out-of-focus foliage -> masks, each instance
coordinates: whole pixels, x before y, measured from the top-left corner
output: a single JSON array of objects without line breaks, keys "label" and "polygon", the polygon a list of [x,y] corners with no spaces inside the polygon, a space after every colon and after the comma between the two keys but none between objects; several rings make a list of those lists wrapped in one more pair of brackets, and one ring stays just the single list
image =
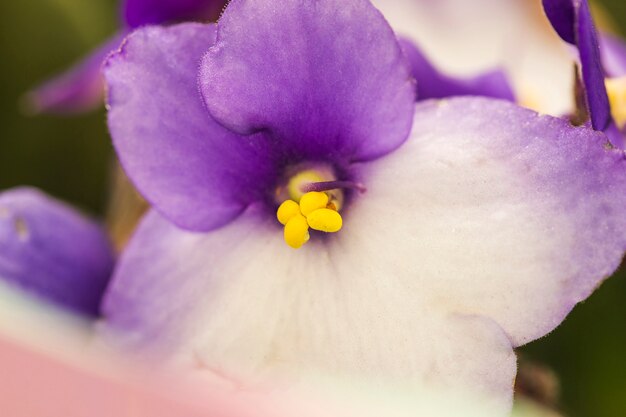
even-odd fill
[{"label": "out-of-focus foliage", "polygon": [[105,126],[104,110],[76,118],[28,115],[22,104],[22,95],[35,85],[68,66],[113,32],[116,22],[117,7],[113,1],[97,0],[28,0],[0,2],[0,119],[0,189],[23,184],[34,185],[92,211],[101,212],[104,204],[108,169],[112,153]]},{"label": "out-of-focus foliage", "polygon": [[[94,213],[104,213],[112,156],[111,145],[106,131],[104,110],[76,117],[30,116],[20,106],[20,98],[30,88],[61,70],[96,46],[114,32],[117,21],[118,4],[113,0],[26,0],[0,2],[0,152],[0,189],[25,184],[37,186],[56,196],[70,201]],[[592,416],[613,417],[626,416],[626,272],[620,272],[609,280],[584,304],[576,308],[564,324],[548,337],[524,347],[522,351],[527,359],[538,361],[552,368],[560,378],[563,409],[568,416]],[[606,8],[622,34],[626,34],[626,2],[622,0],[596,1]]]}]

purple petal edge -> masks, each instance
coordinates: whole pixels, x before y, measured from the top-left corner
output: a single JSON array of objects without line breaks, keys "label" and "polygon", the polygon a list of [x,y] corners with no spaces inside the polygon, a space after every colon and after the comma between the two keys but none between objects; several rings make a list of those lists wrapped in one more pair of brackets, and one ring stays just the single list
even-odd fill
[{"label": "purple petal edge", "polygon": [[610,105],[605,85],[605,73],[603,68],[599,45],[598,36],[587,0],[543,0],[544,10],[556,32],[567,42],[577,46],[579,52],[582,76],[587,107],[589,111],[592,125],[595,130],[606,131],[612,122]]},{"label": "purple petal edge", "polygon": [[576,45],[576,34],[575,30],[576,10],[575,2],[572,0],[543,0],[542,2],[544,11],[555,30],[563,40],[573,45]]},{"label": "purple petal edge", "polygon": [[112,249],[108,239],[100,226],[68,206],[33,188],[16,188],[0,193],[0,278],[36,296],[77,312],[91,316],[98,316],[101,298],[112,272],[114,260]]},{"label": "purple petal edge", "polygon": [[123,15],[126,22],[130,28],[134,28],[145,25],[152,24],[174,23],[184,21],[215,21],[228,0],[125,0],[123,7]]},{"label": "purple petal edge", "polygon": [[605,84],[605,76],[601,58],[597,33],[589,7],[588,2],[585,0],[580,2],[577,12],[577,43],[581,62],[583,82],[584,82],[588,106],[590,113],[593,129],[604,131],[612,121],[610,106]]},{"label": "purple petal edge", "polygon": [[411,65],[413,74],[417,82],[417,100],[422,100],[434,98],[444,98],[454,96],[480,96],[504,99],[515,102],[515,95],[504,71],[500,70],[493,70],[471,78],[457,78],[446,75],[438,71],[428,60],[415,44],[406,38],[400,38],[399,41]]}]

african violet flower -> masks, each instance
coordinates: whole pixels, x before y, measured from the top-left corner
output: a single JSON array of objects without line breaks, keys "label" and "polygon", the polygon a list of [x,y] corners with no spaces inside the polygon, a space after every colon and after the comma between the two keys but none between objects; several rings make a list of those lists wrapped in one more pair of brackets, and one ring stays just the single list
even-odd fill
[{"label": "african violet flower", "polygon": [[459,77],[471,77],[485,72],[478,80],[490,79],[496,84],[505,76],[512,83],[514,95],[520,104],[545,113],[560,115],[573,111],[574,104],[572,92],[573,80],[572,72],[573,60],[568,50],[549,28],[549,24],[542,12],[540,0],[373,0],[374,5],[380,9],[396,31],[421,47],[424,53],[435,65],[446,73]]},{"label": "african violet flower", "polygon": [[[591,124],[594,129],[605,132],[613,146],[623,148],[625,144],[623,131],[626,126],[626,77],[626,69],[623,65],[626,60],[626,49],[616,38],[604,37],[602,45],[606,47],[604,57],[600,50],[600,41],[587,0],[543,0],[544,9],[554,28],[563,40],[577,47],[578,51],[581,70],[582,86],[584,94],[586,111],[588,111]],[[603,58],[609,65],[608,79],[603,63]],[[609,91],[607,95],[607,86]]]},{"label": "african violet flower", "polygon": [[113,268],[113,257],[111,248],[104,232],[99,226],[64,204],[48,197],[39,191],[29,188],[17,188],[0,193],[0,279],[41,298],[48,300],[77,312],[93,316],[97,315],[101,298]]},{"label": "african violet flower", "polygon": [[63,74],[39,87],[28,95],[28,101],[33,110],[37,112],[76,112],[90,109],[101,105],[104,84],[101,73],[101,66],[107,55],[119,47],[122,39],[132,29],[149,24],[163,24],[189,20],[200,21],[211,21],[216,19],[227,0],[125,0],[122,6],[122,11],[124,26],[120,34],[115,35],[75,67]]},{"label": "african violet flower", "polygon": [[[134,32],[104,66],[108,89],[109,127],[122,164],[138,188],[153,205],[119,262],[103,304],[102,340],[127,349],[156,352],[171,364],[251,380],[275,377],[304,382],[310,373],[344,374],[406,386],[423,383],[474,390],[506,405],[510,402],[516,365],[513,348],[547,334],[617,266],[626,247],[626,170],[623,152],[607,148],[604,134],[501,101],[482,98],[459,98],[415,104],[409,67],[394,34],[378,11],[367,0],[285,0],[279,8],[270,0],[232,0],[217,26],[197,24],[145,28]],[[308,217],[321,209],[329,222],[321,225]],[[318,191],[308,200],[295,204],[303,192]]]}]

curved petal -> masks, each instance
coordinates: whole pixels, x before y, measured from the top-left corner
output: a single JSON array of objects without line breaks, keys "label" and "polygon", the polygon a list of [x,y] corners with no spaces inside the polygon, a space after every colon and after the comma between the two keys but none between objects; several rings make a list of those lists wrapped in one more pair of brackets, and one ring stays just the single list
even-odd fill
[{"label": "curved petal", "polygon": [[600,42],[603,65],[607,73],[610,77],[619,77],[626,76],[626,42],[622,39],[610,34],[604,33],[600,35]]},{"label": "curved petal", "polygon": [[576,8],[574,0],[542,0],[542,4],[545,12],[552,25],[561,38],[566,42],[575,45],[577,37],[576,29]]},{"label": "curved petal", "polygon": [[224,6],[227,0],[125,0],[123,13],[126,22],[129,27],[134,28],[145,25],[152,24],[170,23],[180,21],[209,21],[216,20],[221,10]]},{"label": "curved petal", "polygon": [[577,45],[580,56],[582,74],[592,125],[596,130],[605,130],[612,121],[609,101],[605,85],[605,76],[600,53],[598,37],[587,1],[585,0],[579,2],[577,10],[577,22],[576,26],[577,36]]},{"label": "curved petal", "polygon": [[380,9],[396,31],[417,43],[436,68],[454,77],[470,77],[499,68],[505,71],[515,90],[515,95],[521,104],[551,114],[559,115],[571,112],[574,107],[572,88],[574,83],[572,67],[575,59],[567,47],[551,29],[541,9],[540,0],[373,0],[374,5]]},{"label": "curved petal", "polygon": [[288,378],[290,385],[318,373],[348,376],[358,375],[408,388],[425,384],[457,388],[470,386],[505,407],[510,401],[515,370],[515,359],[510,342],[499,327],[485,318],[450,315],[436,306],[424,304],[418,295],[406,292],[382,264],[364,265],[364,254],[355,253],[346,241],[331,250],[319,242],[298,252],[285,246],[280,228],[262,213],[251,211],[228,226],[207,234],[183,232],[153,213],[145,219],[122,259],[104,304],[105,320],[99,329],[104,341],[130,348],[161,348],[176,362],[248,381],[270,378]]},{"label": "curved petal", "polygon": [[37,190],[26,188],[18,188],[0,193],[0,277],[4,280],[40,297],[84,314],[94,315],[98,314],[101,297],[113,269],[113,257],[111,247],[102,229],[97,225],[67,206],[46,196]]},{"label": "curved petal", "polygon": [[415,96],[410,69],[392,31],[382,17],[366,0],[318,1],[284,0],[278,8],[271,2],[233,0],[225,10],[218,25],[218,41],[204,58],[201,71],[200,84],[204,99],[213,117],[232,130],[245,134],[266,129],[295,156],[310,159],[327,159],[329,155],[342,160],[369,160],[385,154],[398,147],[407,138],[410,128]]},{"label": "curved petal", "polygon": [[29,92],[26,96],[26,104],[29,110],[35,113],[51,112],[56,113],[73,113],[91,110],[102,105],[103,101],[104,81],[102,75],[101,68],[106,57],[119,46],[124,35],[116,35],[78,64],[73,68]]},{"label": "curved petal", "polygon": [[413,75],[417,82],[418,100],[437,98],[471,95],[499,98],[515,102],[515,96],[508,82],[506,74],[499,70],[489,72],[470,78],[456,78],[440,73],[428,60],[415,44],[407,39],[401,38],[400,43],[411,65]]},{"label": "curved petal", "polygon": [[[615,134],[617,130],[613,123],[609,101],[605,84],[605,74],[600,53],[598,36],[587,0],[576,1],[572,0],[543,0],[543,5],[549,19],[555,29],[564,40],[575,45],[578,49],[586,103],[593,128],[602,131],[606,131],[613,145],[617,147],[623,147],[623,140],[619,132]],[[568,32],[563,28],[567,23],[572,26]]]},{"label": "curved petal", "polygon": [[265,184],[274,181],[274,169],[268,158],[266,141],[260,136],[241,138],[218,125],[205,110],[196,83],[198,66],[202,55],[215,40],[215,26],[189,23],[168,27],[147,27],[138,30],[128,37],[121,49],[107,60],[104,71],[108,87],[108,123],[115,147],[125,171],[143,195],[162,213],[181,227],[196,230],[207,230],[221,226],[240,214],[249,202],[257,199]]},{"label": "curved petal", "polygon": [[404,278],[406,289],[456,311],[479,314],[493,318],[510,336],[516,346],[541,337],[556,327],[579,301],[583,300],[618,267],[626,246],[626,217],[623,212],[626,196],[626,162],[622,151],[607,150],[605,136],[590,129],[573,127],[565,120],[539,115],[506,102],[476,98],[460,98],[437,102],[427,102],[418,106],[411,139],[401,149],[375,164],[363,180],[370,195],[358,200],[346,215],[341,235],[355,234],[352,238],[361,253],[384,258]]}]

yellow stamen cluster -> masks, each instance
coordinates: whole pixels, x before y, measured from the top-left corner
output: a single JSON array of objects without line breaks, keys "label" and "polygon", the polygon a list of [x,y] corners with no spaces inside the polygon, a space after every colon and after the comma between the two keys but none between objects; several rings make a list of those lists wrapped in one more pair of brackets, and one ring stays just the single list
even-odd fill
[{"label": "yellow stamen cluster", "polygon": [[622,77],[616,78],[610,78],[605,81],[606,86],[610,103],[612,116],[619,127],[626,125],[626,76]]},{"label": "yellow stamen cluster", "polygon": [[342,226],[342,217],[338,212],[335,205],[330,199],[327,193],[321,192],[308,192],[301,196],[299,203],[291,199],[284,201],[279,207],[277,211],[277,217],[280,223],[284,225],[284,238],[286,243],[293,248],[298,249],[309,240],[309,228],[320,231],[330,233],[338,232]]}]

